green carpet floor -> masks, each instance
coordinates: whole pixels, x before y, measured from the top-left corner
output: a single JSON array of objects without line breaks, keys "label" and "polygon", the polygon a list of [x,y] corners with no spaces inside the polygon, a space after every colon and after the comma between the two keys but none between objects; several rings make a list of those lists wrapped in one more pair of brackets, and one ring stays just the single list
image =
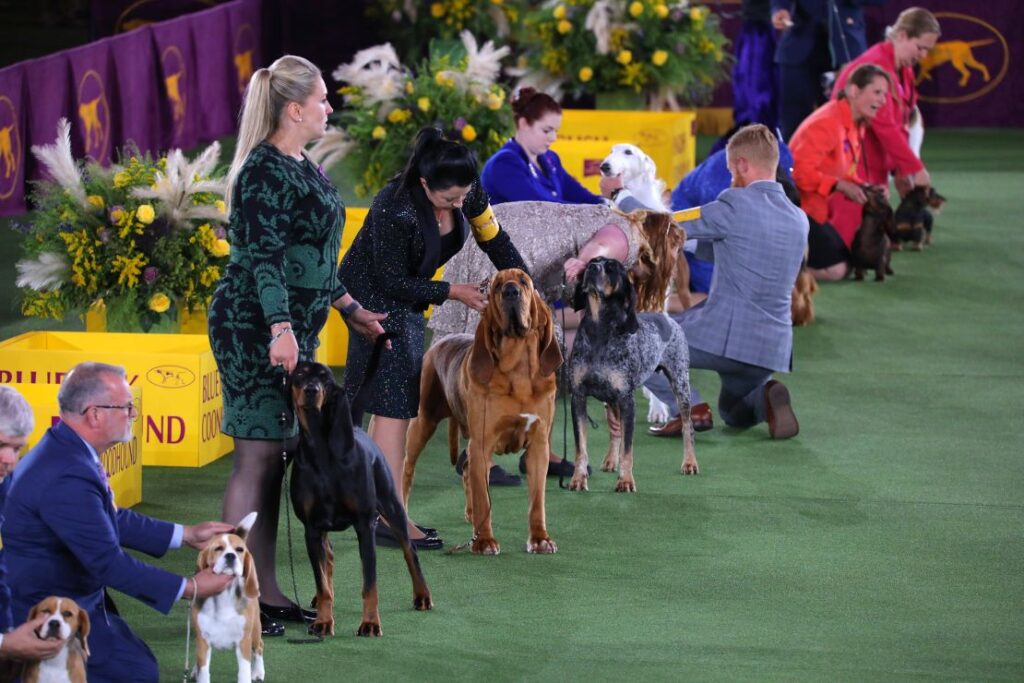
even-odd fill
[{"label": "green carpet floor", "polygon": [[[741,432],[720,427],[696,438],[701,477],[680,476],[681,444],[639,434],[636,445],[638,494],[613,494],[614,475],[595,472],[589,493],[569,494],[549,479],[547,518],[560,552],[544,558],[525,554],[526,489],[493,489],[495,532],[504,549],[497,557],[422,552],[421,560],[437,606],[429,614],[412,611],[410,582],[398,550],[379,550],[383,639],[354,638],[360,612],[360,573],[353,533],[335,534],[338,636],[322,644],[302,645],[267,639],[267,681],[433,680],[654,680],[969,681],[1024,679],[1024,438],[1024,231],[1024,131],[929,131],[924,153],[936,186],[950,201],[936,221],[935,245],[923,253],[897,253],[892,263],[897,275],[883,283],[849,281],[824,285],[816,301],[818,324],[795,331],[795,372],[787,377],[802,433],[790,442],[771,442],[764,426]],[[217,517],[231,461],[225,458],[199,471],[146,468],[144,513],[190,522]],[[410,506],[417,521],[438,527],[450,545],[467,541],[471,528],[462,521],[462,490],[449,464],[442,433],[422,457]],[[167,618],[124,596],[117,597],[122,612],[159,656],[164,681],[182,680],[186,612],[182,603]],[[308,601],[313,585],[297,527],[293,544],[299,596]],[[218,652],[213,661],[214,680],[234,680],[234,655]],[[178,572],[190,571],[195,553],[181,550],[158,563]],[[291,587],[283,520],[279,557],[282,586]],[[708,373],[694,372],[695,385],[713,397],[718,381]],[[604,430],[592,434],[592,453],[604,453]],[[0,336],[15,333],[8,322]]]}]

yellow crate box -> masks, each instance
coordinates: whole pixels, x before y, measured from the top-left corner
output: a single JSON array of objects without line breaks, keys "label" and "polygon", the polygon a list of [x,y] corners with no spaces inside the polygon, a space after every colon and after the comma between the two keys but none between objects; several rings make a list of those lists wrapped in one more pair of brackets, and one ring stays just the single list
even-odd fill
[{"label": "yellow crate box", "polygon": [[[560,147],[562,142],[604,142],[604,150],[598,159],[602,159],[610,152],[612,144],[629,143],[638,146],[654,160],[660,177],[666,182],[668,189],[672,189],[695,166],[696,146],[696,113],[692,111],[665,112],[592,110],[564,109],[559,139],[551,148],[565,160]],[[586,180],[586,176],[575,176],[582,182]],[[576,174],[566,166],[568,172]]]},{"label": "yellow crate box", "polygon": [[[100,457],[107,472],[117,505],[122,508],[132,507],[142,501],[143,451],[143,421],[141,417],[133,422],[132,437],[130,442],[115,445],[103,453]],[[48,429],[59,421],[59,409],[57,399],[59,384],[34,384],[17,383],[11,384],[26,400],[32,408],[35,419],[35,427],[28,440],[28,449],[35,447]],[[132,387],[133,400],[142,408],[142,387],[138,383]]]},{"label": "yellow crate box", "polygon": [[66,372],[79,362],[90,360],[125,366],[130,384],[143,388],[145,400],[140,418],[143,465],[202,467],[233,449],[232,439],[219,431],[223,412],[219,375],[206,335],[66,332],[31,332],[0,342],[0,383],[58,385]]}]

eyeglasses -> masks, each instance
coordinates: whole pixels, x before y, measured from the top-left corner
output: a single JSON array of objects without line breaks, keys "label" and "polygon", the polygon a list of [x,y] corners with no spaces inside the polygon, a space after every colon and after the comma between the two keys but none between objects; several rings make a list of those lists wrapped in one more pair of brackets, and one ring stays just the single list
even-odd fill
[{"label": "eyeglasses", "polygon": [[138,416],[139,412],[137,407],[134,402],[130,402],[123,405],[95,405],[89,406],[82,411],[83,416],[90,408],[126,410],[129,418],[134,419]]}]

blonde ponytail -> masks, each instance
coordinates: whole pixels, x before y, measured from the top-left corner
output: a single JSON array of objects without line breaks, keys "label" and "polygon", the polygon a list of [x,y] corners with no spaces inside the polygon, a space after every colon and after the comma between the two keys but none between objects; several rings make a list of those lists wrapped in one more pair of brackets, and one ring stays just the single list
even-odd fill
[{"label": "blonde ponytail", "polygon": [[254,148],[277,130],[284,107],[290,102],[303,103],[314,91],[321,76],[320,70],[312,63],[304,58],[292,55],[284,55],[267,68],[258,69],[252,76],[247,87],[241,112],[238,138],[233,159],[226,178],[225,198],[229,211],[232,203],[234,186],[241,168]]}]

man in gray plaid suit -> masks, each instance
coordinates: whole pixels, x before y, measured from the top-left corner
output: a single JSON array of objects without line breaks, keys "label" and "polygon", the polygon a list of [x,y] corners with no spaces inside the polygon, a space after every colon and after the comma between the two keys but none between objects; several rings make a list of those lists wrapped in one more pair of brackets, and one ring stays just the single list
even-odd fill
[{"label": "man in gray plaid suit", "polygon": [[[684,224],[689,237],[713,243],[715,269],[707,300],[673,317],[685,330],[690,354],[690,367],[715,370],[722,380],[718,408],[725,423],[735,427],[749,427],[767,421],[772,439],[793,438],[800,431],[785,384],[771,379],[773,372],[790,372],[792,356],[791,292],[807,245],[808,223],[806,215],[787,198],[780,184],[775,181],[779,155],[776,136],[763,124],[744,127],[729,140],[726,155],[734,186],[722,192],[715,201],[701,207],[700,219]],[[678,415],[662,427],[651,427],[651,434],[672,436],[680,434],[681,423],[669,383],[664,376],[655,372],[644,385]],[[701,403],[694,390],[691,405]]]}]

